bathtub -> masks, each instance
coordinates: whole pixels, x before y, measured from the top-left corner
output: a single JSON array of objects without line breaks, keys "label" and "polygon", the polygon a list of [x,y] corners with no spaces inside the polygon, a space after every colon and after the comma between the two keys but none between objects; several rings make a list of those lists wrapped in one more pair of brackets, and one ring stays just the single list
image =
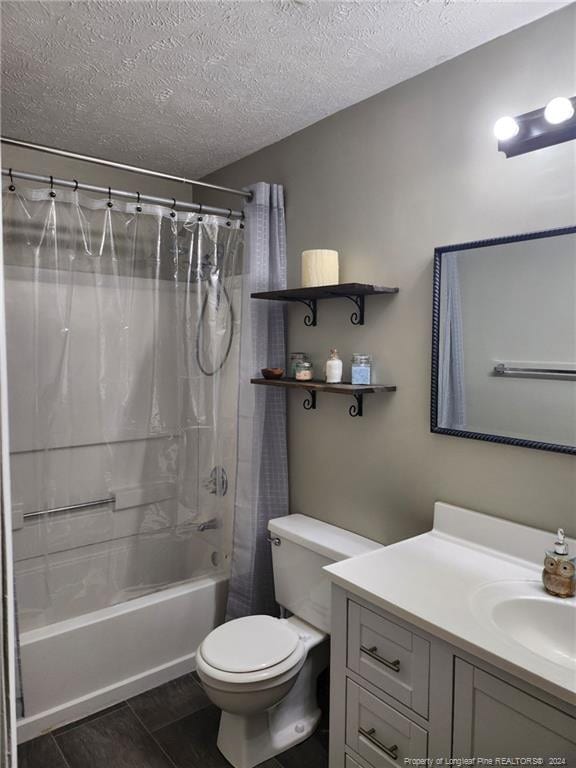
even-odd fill
[{"label": "bathtub", "polygon": [[20,633],[25,717],[18,721],[18,742],[24,742],[50,730],[92,714],[104,708],[194,670],[196,649],[208,632],[223,621],[228,580],[226,574],[215,574],[172,587],[114,606]]}]

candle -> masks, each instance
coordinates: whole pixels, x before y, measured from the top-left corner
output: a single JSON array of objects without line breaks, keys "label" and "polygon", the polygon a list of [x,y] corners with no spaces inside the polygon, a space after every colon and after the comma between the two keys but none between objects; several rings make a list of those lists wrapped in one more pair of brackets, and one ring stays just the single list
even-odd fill
[{"label": "candle", "polygon": [[302,287],[309,287],[338,284],[339,280],[339,267],[338,260],[339,256],[338,251],[326,249],[315,249],[302,251]]}]

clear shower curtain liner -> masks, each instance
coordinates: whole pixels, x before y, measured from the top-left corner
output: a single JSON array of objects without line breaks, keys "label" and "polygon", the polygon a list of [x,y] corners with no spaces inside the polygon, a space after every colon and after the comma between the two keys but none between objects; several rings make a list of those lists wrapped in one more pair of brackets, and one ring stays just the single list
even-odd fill
[{"label": "clear shower curtain liner", "polygon": [[[108,606],[221,568],[226,511],[223,499],[235,476],[238,363],[243,263],[243,224],[222,218],[90,197],[75,192],[17,187],[3,190],[7,333],[16,588],[21,632]],[[100,504],[76,510],[43,512],[99,500]]]}]

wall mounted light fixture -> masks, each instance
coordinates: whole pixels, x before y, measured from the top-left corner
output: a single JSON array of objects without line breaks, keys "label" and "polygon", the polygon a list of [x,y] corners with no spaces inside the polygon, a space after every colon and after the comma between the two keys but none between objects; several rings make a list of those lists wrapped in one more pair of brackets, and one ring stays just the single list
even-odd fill
[{"label": "wall mounted light fixture", "polygon": [[500,118],[494,125],[494,133],[498,141],[498,150],[504,152],[507,158],[527,153],[539,149],[576,139],[576,97],[555,97],[545,107],[514,117],[508,116]]}]

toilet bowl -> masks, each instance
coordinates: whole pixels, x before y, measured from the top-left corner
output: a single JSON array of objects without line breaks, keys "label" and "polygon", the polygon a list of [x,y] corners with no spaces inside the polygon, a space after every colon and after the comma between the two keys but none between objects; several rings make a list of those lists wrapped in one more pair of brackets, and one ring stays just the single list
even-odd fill
[{"label": "toilet bowl", "polygon": [[251,768],[302,741],[312,734],[321,715],[316,698],[316,679],[327,665],[329,656],[327,635],[294,616],[287,619],[256,615],[231,621],[217,628],[203,642],[197,652],[197,672],[208,697],[222,712],[218,738],[218,749],[235,768]]},{"label": "toilet bowl", "polygon": [[321,716],[316,691],[318,676],[329,664],[330,586],[322,567],[339,560],[376,549],[381,545],[325,523],[298,514],[270,520],[275,596],[279,605],[294,614],[285,619],[256,615],[235,619],[216,628],[203,641],[197,652],[197,672],[208,697],[222,711],[217,744],[220,751],[234,768],[251,768],[277,755],[309,737],[315,729]]}]

